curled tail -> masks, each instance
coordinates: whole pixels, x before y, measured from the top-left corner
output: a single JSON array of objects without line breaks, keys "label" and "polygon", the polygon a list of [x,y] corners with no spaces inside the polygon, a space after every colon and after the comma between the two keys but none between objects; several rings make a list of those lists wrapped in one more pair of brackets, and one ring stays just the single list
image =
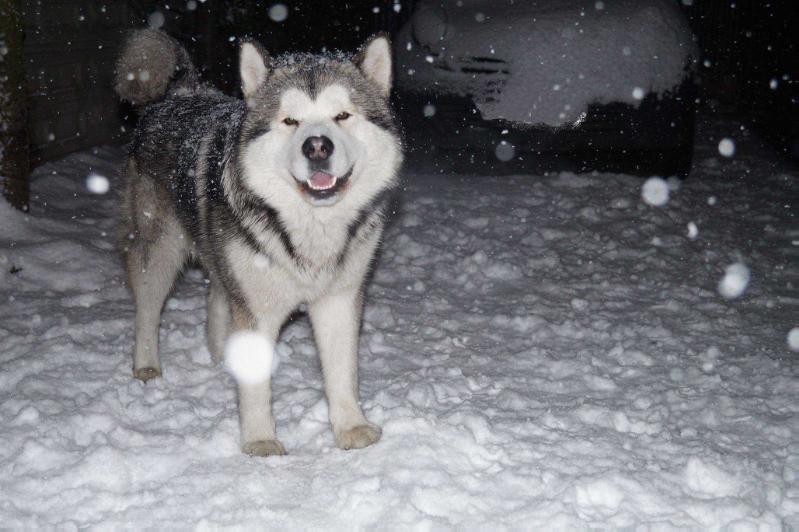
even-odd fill
[{"label": "curled tail", "polygon": [[115,90],[121,99],[138,106],[144,105],[158,101],[168,95],[181,90],[193,91],[199,87],[199,79],[197,71],[192,63],[187,51],[174,39],[160,31],[147,29],[133,31],[125,41],[116,66]]}]

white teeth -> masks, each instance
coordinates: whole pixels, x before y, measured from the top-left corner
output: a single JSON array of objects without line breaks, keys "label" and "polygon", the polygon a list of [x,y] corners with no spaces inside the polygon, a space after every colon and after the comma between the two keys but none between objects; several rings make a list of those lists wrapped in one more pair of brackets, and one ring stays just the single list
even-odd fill
[{"label": "white teeth", "polygon": [[333,177],[333,181],[332,182],[329,186],[325,187],[320,187],[314,186],[313,182],[310,180],[307,181],[308,186],[312,189],[315,190],[327,190],[334,187],[336,184],[338,178],[337,177]]}]

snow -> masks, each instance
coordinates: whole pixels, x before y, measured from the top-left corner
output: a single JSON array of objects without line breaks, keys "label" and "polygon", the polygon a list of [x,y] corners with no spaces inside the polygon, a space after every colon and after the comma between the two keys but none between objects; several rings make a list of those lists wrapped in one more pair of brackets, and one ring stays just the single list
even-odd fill
[{"label": "snow", "polygon": [[719,142],[718,149],[719,153],[726,157],[732,157],[735,153],[735,144],[733,140],[729,138],[724,138]]},{"label": "snow", "polygon": [[750,269],[745,265],[738,262],[727,267],[723,277],[719,283],[718,289],[720,294],[726,298],[735,298],[741,296],[748,286],[751,276]]},{"label": "snow", "polygon": [[654,206],[662,206],[668,203],[670,191],[668,183],[660,177],[654,176],[647,179],[642,186],[641,193],[642,197],[647,204]]},{"label": "snow", "polygon": [[[334,447],[312,331],[304,314],[287,323],[274,354],[280,361],[273,380],[278,435],[290,454],[261,460],[240,453],[235,381],[223,365],[214,365],[204,344],[206,283],[201,272],[189,269],[165,307],[161,336],[164,377],[144,384],[132,378],[133,308],[115,245],[121,151],[105,147],[38,168],[33,179],[31,214],[18,213],[0,201],[0,369],[0,521],[6,528],[262,528],[721,529],[789,529],[799,527],[799,392],[796,342],[796,171],[750,142],[741,143],[733,159],[719,156],[716,142],[731,124],[701,125],[694,174],[658,209],[641,199],[641,179],[617,174],[492,177],[427,175],[411,168],[367,293],[361,344],[361,398],[368,418],[384,427],[381,442],[360,451],[341,451]],[[750,265],[753,280],[741,296],[728,300],[716,291],[721,271],[738,261]],[[85,190],[85,177],[92,172],[108,177],[111,190],[102,196]],[[689,221],[703,228],[692,240],[685,232]]]},{"label": "snow", "polygon": [[265,382],[272,372],[273,362],[277,360],[273,355],[273,348],[268,339],[256,333],[243,331],[235,333],[228,338],[225,347],[225,363],[228,370],[238,382],[249,383],[256,383]]},{"label": "snow", "polygon": [[90,173],[86,179],[86,188],[93,193],[98,194],[104,194],[108,192],[110,188],[110,183],[106,177],[95,173]]},{"label": "snow", "polygon": [[693,240],[697,237],[699,232],[698,229],[697,225],[693,222],[689,222],[687,226],[688,231],[687,232],[688,237]]},{"label": "snow", "polygon": [[400,88],[425,91],[434,86],[436,92],[471,96],[484,119],[502,118],[522,123],[556,126],[573,123],[594,103],[624,102],[637,107],[647,94],[661,95],[676,88],[694,67],[698,52],[686,20],[673,0],[617,0],[597,3],[589,10],[582,0],[542,0],[535,2],[503,2],[484,0],[471,0],[460,2],[426,0],[417,4],[413,15],[397,34],[397,83]]},{"label": "snow", "polygon": [[165,21],[165,17],[163,13],[159,11],[155,11],[148,15],[148,26],[152,29],[160,29],[164,25]]},{"label": "snow", "polygon": [[509,161],[514,158],[515,154],[515,147],[510,143],[502,139],[496,146],[495,151],[495,155],[498,160],[505,162]]},{"label": "snow", "polygon": [[789,331],[787,339],[790,349],[794,351],[799,351],[799,327],[794,327]]},{"label": "snow", "polygon": [[268,13],[269,18],[275,22],[279,23],[283,22],[287,19],[288,15],[288,9],[286,5],[282,3],[276,3],[269,8]]}]

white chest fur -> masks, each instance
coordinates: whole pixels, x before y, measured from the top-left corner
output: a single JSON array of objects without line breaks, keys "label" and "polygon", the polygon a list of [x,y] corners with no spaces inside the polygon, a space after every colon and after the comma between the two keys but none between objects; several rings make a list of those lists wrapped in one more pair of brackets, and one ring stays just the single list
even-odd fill
[{"label": "white chest fur", "polygon": [[288,313],[301,303],[315,300],[331,290],[359,287],[369,267],[381,234],[381,227],[376,227],[367,233],[348,240],[346,227],[335,233],[331,231],[308,231],[298,238],[297,232],[289,233],[294,251],[294,256],[289,254],[279,236],[272,232],[262,232],[257,237],[264,252],[259,252],[243,241],[235,239],[228,243],[227,255],[232,272],[247,300],[256,305],[265,305],[274,310],[275,305]]}]

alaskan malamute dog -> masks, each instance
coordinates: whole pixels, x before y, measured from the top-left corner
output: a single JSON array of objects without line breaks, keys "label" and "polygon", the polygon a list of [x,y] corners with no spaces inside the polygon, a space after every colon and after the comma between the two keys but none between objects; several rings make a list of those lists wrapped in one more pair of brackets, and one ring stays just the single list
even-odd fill
[{"label": "alaskan malamute dog", "polygon": [[[395,188],[402,154],[396,123],[388,103],[392,74],[390,43],[383,35],[370,39],[355,57],[340,55],[303,55],[272,58],[255,42],[243,42],[240,49],[241,101],[201,85],[187,53],[177,42],[160,31],[140,30],[129,37],[118,62],[116,88],[121,98],[139,107],[140,119],[125,168],[127,182],[123,206],[123,250],[136,308],[136,332],[133,375],[144,381],[161,375],[158,345],[160,312],[177,276],[190,256],[198,258],[210,278],[207,331],[209,348],[215,360],[222,360],[226,338],[233,331],[252,330],[275,342],[282,324],[300,304],[307,304],[321,360],[331,423],[337,446],[346,450],[375,444],[382,432],[363,416],[358,397],[358,344],[364,281],[380,240],[390,191]],[[238,383],[242,450],[260,457],[286,453],[277,438],[272,414],[270,380],[256,384]]]}]

